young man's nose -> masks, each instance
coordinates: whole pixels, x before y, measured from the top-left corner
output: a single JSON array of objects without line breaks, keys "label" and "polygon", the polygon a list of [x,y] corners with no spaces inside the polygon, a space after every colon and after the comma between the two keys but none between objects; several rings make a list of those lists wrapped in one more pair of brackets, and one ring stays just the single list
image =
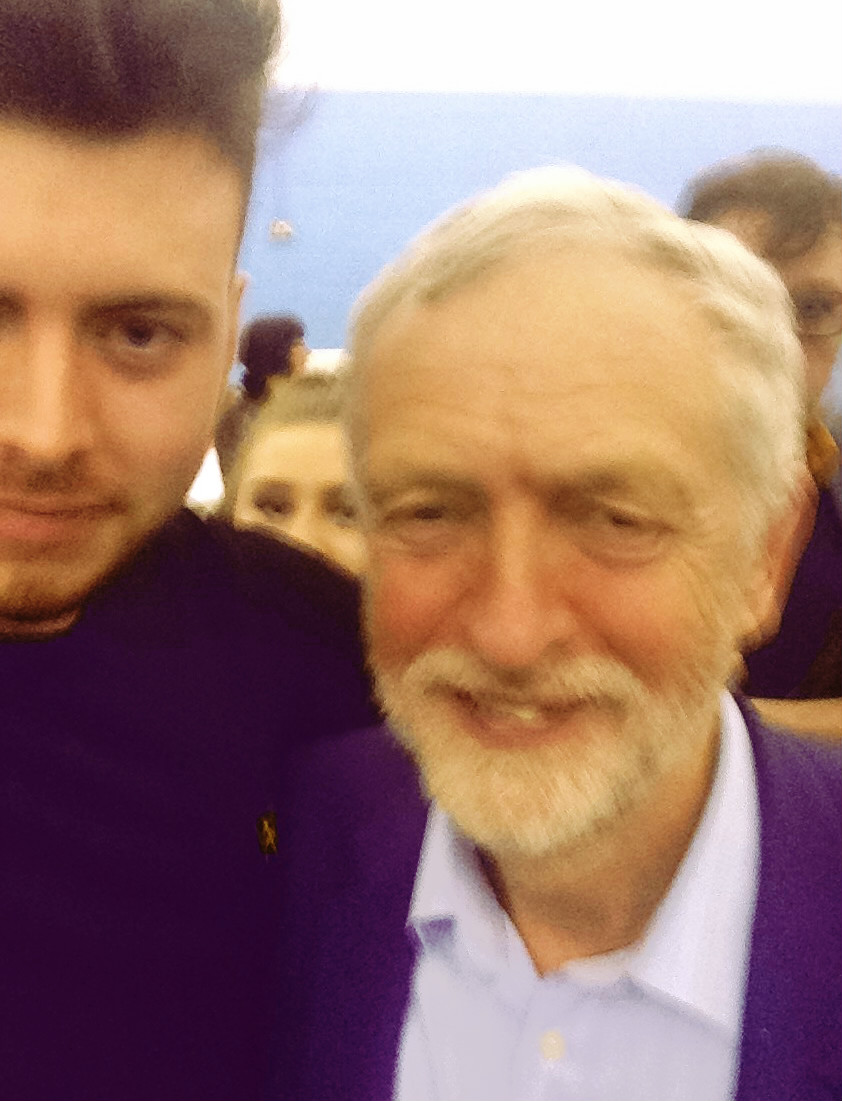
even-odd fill
[{"label": "young man's nose", "polygon": [[91,402],[85,367],[75,349],[72,332],[59,325],[46,325],[28,331],[4,351],[0,387],[0,447],[19,453],[27,463],[43,466],[62,464],[84,452],[90,447],[92,437]]}]

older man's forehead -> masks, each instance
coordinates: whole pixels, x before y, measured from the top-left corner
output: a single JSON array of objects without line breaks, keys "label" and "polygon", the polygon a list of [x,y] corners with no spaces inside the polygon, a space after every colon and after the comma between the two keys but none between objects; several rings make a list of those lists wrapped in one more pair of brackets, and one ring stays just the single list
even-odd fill
[{"label": "older man's forehead", "polygon": [[[522,258],[499,264],[483,276],[435,302],[403,301],[386,316],[373,336],[365,367],[367,385],[397,380],[403,389],[416,382],[422,393],[430,371],[456,386],[469,381],[483,390],[475,396],[489,399],[489,389],[504,383],[510,392],[542,391],[550,378],[564,389],[573,360],[588,368],[577,380],[602,384],[616,368],[620,375],[633,368],[633,384],[650,385],[657,360],[664,367],[674,362],[677,354],[695,360],[707,359],[719,336],[684,277],[667,273],[612,249],[579,247],[560,254]],[[661,381],[669,386],[669,371],[661,371]],[[495,369],[502,372],[496,383],[492,376]]]}]

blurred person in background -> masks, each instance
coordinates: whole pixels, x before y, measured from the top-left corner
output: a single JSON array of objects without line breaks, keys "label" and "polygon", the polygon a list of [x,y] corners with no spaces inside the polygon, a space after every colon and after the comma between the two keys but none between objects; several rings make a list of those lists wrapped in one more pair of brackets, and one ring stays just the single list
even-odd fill
[{"label": "blurred person in background", "polygon": [[357,629],[358,595],[354,581],[289,545],[198,518],[181,504],[209,445],[236,347],[242,282],[235,267],[248,201],[267,70],[277,42],[279,13],[273,0],[0,0],[0,673],[2,785],[0,789],[0,979],[5,1009],[0,1036],[0,1097],[13,1101],[108,1099],[112,1101],[242,1101],[259,1096],[269,1041],[266,1019],[278,993],[269,986],[276,923],[278,785],[292,745],[365,722],[373,715]]},{"label": "blurred person in background", "polygon": [[250,366],[253,380],[264,377],[302,374],[306,368],[309,351],[305,338],[306,331],[303,322],[294,315],[267,315],[255,318],[243,329],[238,346],[238,357],[241,364]]},{"label": "blurred person in background", "polygon": [[350,474],[341,425],[342,379],[324,374],[276,379],[256,403],[245,386],[244,402],[255,405],[254,414],[243,416],[244,435],[227,469],[221,513],[237,527],[254,528],[309,546],[352,574],[361,573],[364,551],[350,483]]},{"label": "blurred person in background", "polygon": [[744,656],[747,676],[742,686],[769,720],[804,732],[842,739],[842,484],[839,467],[839,410],[824,409],[822,399],[842,343],[842,180],[805,157],[782,150],[764,150],[717,164],[688,183],[678,209],[689,219],[724,227],[775,268],[790,293],[805,359],[809,408],[807,456],[818,496],[814,528],[798,568],[776,638]]},{"label": "blurred person in background", "polygon": [[257,318],[244,328],[239,338],[237,356],[243,371],[239,384],[228,386],[223,397],[214,434],[214,443],[220,470],[223,477],[230,468],[233,455],[246,430],[245,421],[267,394],[273,379],[301,375],[305,370],[309,353],[305,340],[304,324],[294,315],[271,315]]}]

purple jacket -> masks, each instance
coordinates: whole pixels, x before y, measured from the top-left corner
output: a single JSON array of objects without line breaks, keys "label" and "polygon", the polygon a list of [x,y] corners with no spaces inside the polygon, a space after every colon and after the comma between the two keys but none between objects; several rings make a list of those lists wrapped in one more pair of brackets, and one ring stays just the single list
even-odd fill
[{"label": "purple jacket", "polygon": [[[282,857],[289,895],[285,918],[288,948],[280,988],[283,995],[270,1097],[287,1101],[390,1101],[402,1025],[413,971],[413,949],[405,928],[427,813],[412,766],[382,727],[346,737],[310,755],[297,775]],[[839,1101],[842,1092],[842,756],[833,748],[815,745],[761,725],[754,712],[745,708],[757,771],[761,825],[759,890],[753,929],[736,1101]]]}]

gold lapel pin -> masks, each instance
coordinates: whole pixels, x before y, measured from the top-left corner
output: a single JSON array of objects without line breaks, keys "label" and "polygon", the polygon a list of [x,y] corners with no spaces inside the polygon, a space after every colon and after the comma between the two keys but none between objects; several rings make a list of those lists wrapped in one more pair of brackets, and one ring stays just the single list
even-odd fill
[{"label": "gold lapel pin", "polygon": [[273,855],[278,853],[277,817],[275,811],[269,811],[259,816],[257,820],[257,828],[260,851],[265,855]]}]

